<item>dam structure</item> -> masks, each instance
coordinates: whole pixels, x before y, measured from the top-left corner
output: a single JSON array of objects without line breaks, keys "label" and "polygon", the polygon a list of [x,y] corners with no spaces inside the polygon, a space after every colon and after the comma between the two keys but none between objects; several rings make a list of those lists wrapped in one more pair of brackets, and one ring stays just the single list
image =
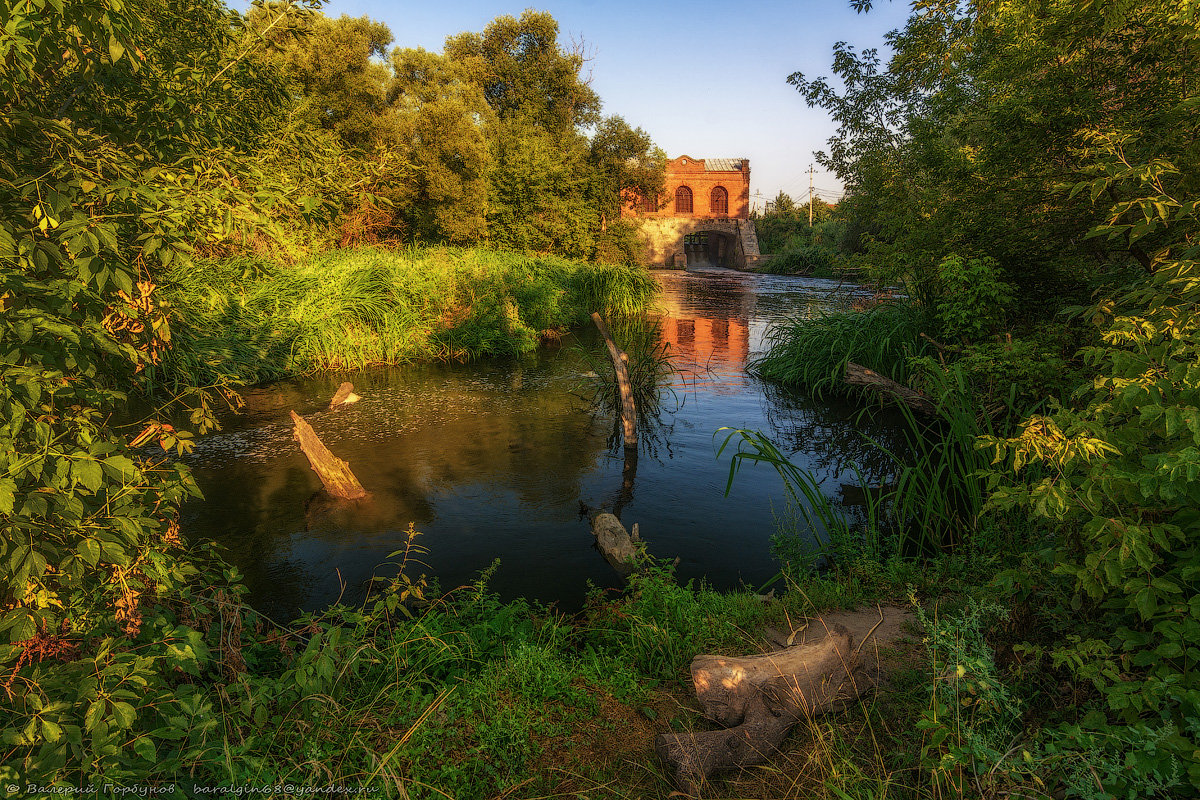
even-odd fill
[{"label": "dam structure", "polygon": [[642,262],[650,267],[689,268],[716,266],[744,269],[752,268],[762,260],[753,221],[749,218],[750,198],[750,160],[743,158],[694,158],[688,154],[667,161],[663,196],[634,198],[623,214],[637,219],[642,243]]}]

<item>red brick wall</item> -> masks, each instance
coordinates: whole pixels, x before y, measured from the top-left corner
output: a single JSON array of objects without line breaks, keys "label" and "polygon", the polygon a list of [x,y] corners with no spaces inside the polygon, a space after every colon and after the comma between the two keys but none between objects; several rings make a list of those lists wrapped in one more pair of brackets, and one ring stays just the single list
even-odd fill
[{"label": "red brick wall", "polygon": [[[685,155],[668,161],[666,169],[664,196],[659,199],[660,210],[651,212],[639,210],[623,212],[643,217],[671,217],[678,216],[709,219],[748,219],[750,207],[750,178],[749,163],[747,159],[741,159],[741,171],[705,171],[704,159],[697,159]],[[681,213],[675,209],[676,190],[681,186],[687,186],[693,193],[692,213]],[[711,192],[717,186],[723,187],[728,194],[727,213],[716,213],[711,210]]]}]

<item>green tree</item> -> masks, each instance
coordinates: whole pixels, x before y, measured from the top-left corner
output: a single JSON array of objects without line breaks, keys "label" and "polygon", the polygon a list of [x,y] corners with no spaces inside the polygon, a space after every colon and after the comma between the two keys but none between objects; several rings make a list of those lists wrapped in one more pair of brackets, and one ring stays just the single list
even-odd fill
[{"label": "green tree", "polygon": [[462,33],[447,39],[444,52],[460,76],[480,87],[496,121],[488,130],[491,167],[489,172],[488,235],[490,242],[503,247],[588,257],[594,250],[600,215],[592,191],[587,142],[581,129],[598,121],[599,99],[580,75],[584,60],[579,51],[567,52],[558,43],[558,24],[549,13],[526,10],[519,19],[508,16],[497,17],[480,33]]},{"label": "green tree", "polygon": [[593,175],[593,191],[596,206],[604,223],[619,218],[622,208],[630,208],[643,197],[660,197],[664,191],[666,154],[659,148],[655,147],[648,133],[641,129],[632,127],[621,116],[611,116],[602,120],[596,127],[589,144],[588,158]]},{"label": "green tree", "polygon": [[[389,138],[388,93],[391,71],[384,60],[393,37],[387,26],[365,16],[356,18],[345,15],[333,19],[321,14],[279,8],[273,5],[253,6],[246,17],[250,29],[272,45],[269,59],[288,83],[298,88],[302,98],[300,109],[311,124],[337,134],[350,147],[364,152]],[[277,22],[283,15],[287,24]]]},{"label": "green tree", "polygon": [[494,115],[485,100],[481,86],[463,78],[461,67],[444,56],[419,49],[396,49],[391,56],[393,75],[389,96],[396,123],[394,145],[410,167],[403,179],[412,192],[399,201],[399,213],[410,233],[421,239],[462,244],[479,243],[487,235],[488,176],[491,160],[487,137]]},{"label": "green tree", "polygon": [[599,219],[590,192],[586,145],[582,136],[574,135],[566,142],[548,131],[516,120],[502,121],[492,129],[491,143],[492,165],[490,174],[488,221],[490,242],[505,249],[551,252],[572,257],[588,258],[593,250]]},{"label": "green tree", "polygon": [[600,100],[580,74],[585,60],[579,49],[567,52],[558,43],[558,24],[549,13],[526,10],[519,19],[506,15],[496,18],[480,33],[465,32],[448,38],[443,52],[450,60],[462,66],[466,78],[482,87],[487,102],[502,122],[519,119],[563,140],[570,139],[582,127],[599,121]]},{"label": "green tree", "polygon": [[1069,197],[1065,190],[1092,159],[1088,133],[1101,128],[1159,132],[1139,139],[1132,157],[1141,159],[1187,135],[1178,104],[1195,82],[1187,63],[1170,49],[1190,23],[1185,12],[1168,21],[1157,11],[1131,12],[1106,2],[1060,3],[1045,8],[1024,3],[999,5],[943,0],[922,5],[904,28],[888,37],[895,53],[886,67],[873,50],[859,55],[846,45],[836,47],[833,67],[845,88],[797,73],[789,79],[810,103],[827,109],[840,128],[820,160],[840,175],[849,190],[843,212],[874,234],[872,264],[881,277],[895,280],[901,272],[928,286],[936,285],[936,265],[952,251],[995,257],[1006,280],[1019,288],[1031,310],[1039,298],[1052,297],[1109,273],[1118,279],[1131,259],[1146,266],[1152,258],[1152,242],[1131,246],[1112,240],[1087,239],[1084,246],[1063,248],[1062,241],[1084,241],[1088,231],[1101,221],[1102,212],[1084,196]]}]

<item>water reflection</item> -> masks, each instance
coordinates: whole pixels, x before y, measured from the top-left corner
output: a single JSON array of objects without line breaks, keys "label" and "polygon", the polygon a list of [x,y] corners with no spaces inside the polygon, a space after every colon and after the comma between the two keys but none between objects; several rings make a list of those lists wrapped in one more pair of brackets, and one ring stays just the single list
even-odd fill
[{"label": "water reflection", "polygon": [[[784,501],[778,477],[765,468],[742,472],[731,498],[723,497],[729,464],[715,460],[714,433],[723,426],[763,429],[803,466],[825,477],[829,496],[852,477],[849,462],[871,459],[861,433],[886,436],[887,423],[863,425],[850,408],[789,395],[765,386],[745,373],[745,361],[761,349],[765,326],[784,315],[813,315],[828,303],[832,282],[759,276],[716,269],[657,274],[663,288],[659,326],[682,377],[673,384],[679,403],[665,403],[653,446],[632,464],[607,443],[612,420],[594,416],[579,391],[590,367],[580,350],[600,346],[587,329],[576,333],[577,344],[520,359],[371,370],[283,382],[246,392],[247,410],[222,432],[202,439],[190,460],[207,499],[184,507],[184,526],[190,535],[216,538],[246,575],[254,603],[280,617],[334,601],[359,599],[374,569],[402,544],[410,521],[422,532],[428,570],[446,588],[469,581],[498,557],[502,563],[490,585],[506,597],[523,595],[573,606],[581,601],[588,583],[615,587],[620,581],[596,551],[578,504],[617,510],[626,526],[638,522],[654,556],[681,559],[678,573],[723,587],[761,583],[778,571],[768,545]],[[290,408],[304,414],[327,446],[348,463],[373,497],[370,504],[332,508],[306,516],[305,506],[320,484],[291,438]],[[362,400],[349,409],[328,411],[327,402],[342,380],[352,380]]]}]

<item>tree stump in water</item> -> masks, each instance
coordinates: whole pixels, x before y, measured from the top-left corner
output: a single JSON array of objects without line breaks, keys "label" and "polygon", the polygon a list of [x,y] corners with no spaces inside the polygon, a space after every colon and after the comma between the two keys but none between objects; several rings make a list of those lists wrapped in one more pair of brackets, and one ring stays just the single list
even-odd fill
[{"label": "tree stump in water", "polygon": [[918,413],[928,416],[937,416],[937,407],[929,398],[917,391],[881,375],[865,367],[848,361],[845,368],[844,382],[849,385],[866,387],[882,394],[889,395]]},{"label": "tree stump in water", "polygon": [[872,684],[858,668],[858,659],[848,630],[833,624],[825,638],[761,655],[741,657],[700,655],[693,659],[690,669],[695,691],[707,718],[727,727],[723,730],[660,734],[656,739],[656,752],[673,770],[678,788],[695,797],[713,772],[721,768],[749,766],[764,761],[778,751],[791,728],[800,721],[842,706]]},{"label": "tree stump in water", "polygon": [[350,500],[357,500],[369,496],[350,469],[347,463],[339,459],[330,452],[319,439],[309,424],[294,411],[290,411],[291,417],[294,423],[293,437],[299,444],[314,471],[322,482],[326,491],[333,497]]},{"label": "tree stump in water", "polygon": [[631,533],[627,531],[615,515],[608,513],[599,513],[592,520],[592,526],[597,546],[606,560],[623,576],[629,576],[634,570],[641,555],[636,545],[640,540],[638,526],[634,525]]},{"label": "tree stump in water", "polygon": [[334,396],[331,400],[329,408],[332,410],[346,406],[356,402],[361,399],[353,390],[353,384],[349,382],[343,382],[339,387]]}]

